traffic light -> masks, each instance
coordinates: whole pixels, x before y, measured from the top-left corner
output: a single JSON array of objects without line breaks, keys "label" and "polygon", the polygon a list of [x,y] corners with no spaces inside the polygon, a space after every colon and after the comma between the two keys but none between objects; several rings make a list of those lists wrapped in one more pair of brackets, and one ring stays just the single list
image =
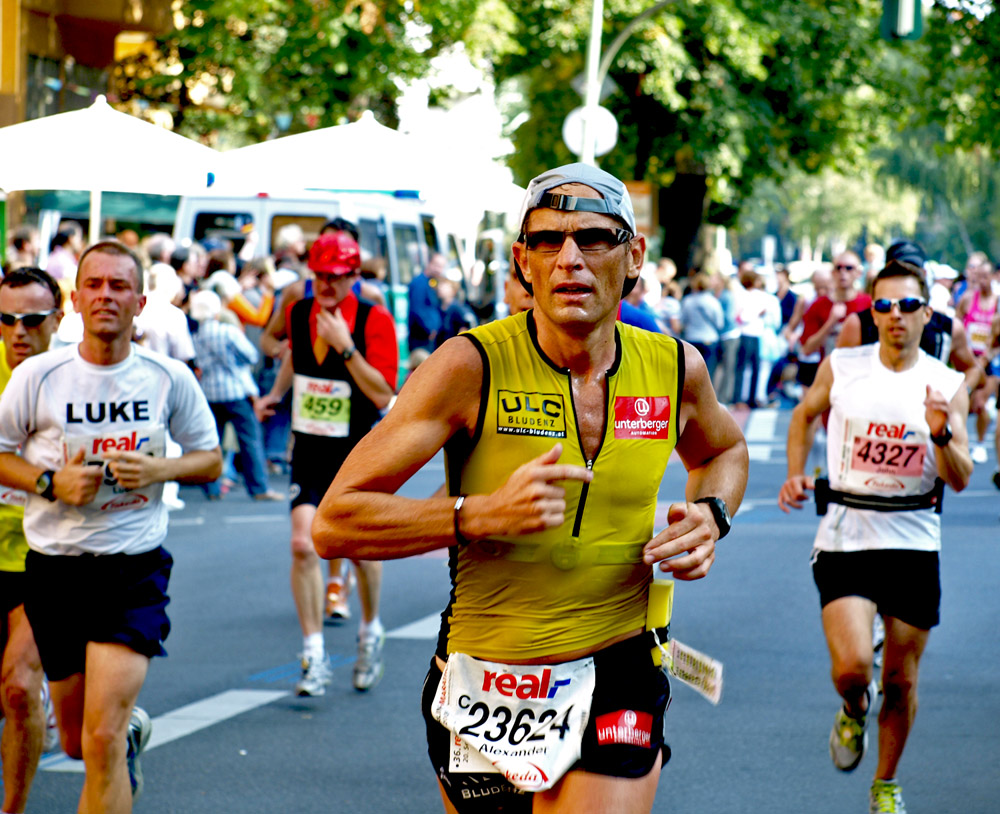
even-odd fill
[{"label": "traffic light", "polygon": [[889,40],[901,39],[916,40],[921,36],[923,27],[922,18],[921,0],[883,0],[883,12],[880,29],[882,37]]}]

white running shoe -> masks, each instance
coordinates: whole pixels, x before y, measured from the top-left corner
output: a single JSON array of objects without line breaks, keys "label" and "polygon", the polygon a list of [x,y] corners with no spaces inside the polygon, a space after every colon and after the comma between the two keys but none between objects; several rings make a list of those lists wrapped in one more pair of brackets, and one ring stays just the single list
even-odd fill
[{"label": "white running shoe", "polygon": [[364,692],[374,688],[382,678],[384,671],[383,651],[385,638],[384,632],[374,636],[369,636],[364,639],[359,639],[358,654],[353,673],[353,685],[356,690]]},{"label": "white running shoe", "polygon": [[873,649],[873,662],[876,672],[882,667],[885,638],[885,626],[881,615],[876,614],[873,623],[873,631],[872,635]]},{"label": "white running shoe", "polygon": [[304,654],[301,659],[302,675],[296,686],[296,695],[304,697],[313,697],[325,695],[325,688],[331,681],[330,671],[325,654],[320,658],[310,657]]},{"label": "white running shoe", "polygon": [[43,743],[43,753],[45,754],[57,752],[60,748],[60,737],[49,686],[47,679],[43,675],[41,693],[45,723],[45,731]]},{"label": "white running shoe", "polygon": [[146,711],[139,707],[133,707],[127,733],[127,761],[133,801],[139,798],[144,788],[144,780],[139,756],[148,743],[152,732],[152,722]]},{"label": "white running shoe", "polygon": [[853,771],[860,763],[864,756],[868,743],[868,722],[874,714],[877,695],[877,685],[873,681],[866,690],[868,705],[866,712],[859,718],[850,717],[842,706],[838,709],[830,736],[829,747],[831,758],[836,768],[845,772]]},{"label": "white running shoe", "polygon": [[987,463],[988,457],[988,453],[984,444],[975,444],[971,450],[971,459],[976,464],[983,464]]},{"label": "white running shoe", "polygon": [[902,798],[900,786],[897,782],[875,779],[870,790],[870,814],[906,814],[905,805]]}]

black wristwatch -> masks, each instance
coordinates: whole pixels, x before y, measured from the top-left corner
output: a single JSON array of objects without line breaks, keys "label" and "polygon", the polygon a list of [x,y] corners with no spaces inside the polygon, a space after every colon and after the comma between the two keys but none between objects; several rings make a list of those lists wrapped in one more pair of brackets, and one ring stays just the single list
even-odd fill
[{"label": "black wristwatch", "polygon": [[722,539],[729,533],[731,526],[731,518],[726,502],[720,498],[716,497],[703,497],[692,502],[697,503],[703,503],[708,505],[711,511],[719,532],[718,539]]},{"label": "black wristwatch", "polygon": [[46,470],[36,479],[35,490],[36,494],[51,502],[56,500],[54,493],[54,470]]},{"label": "black wristwatch", "polygon": [[935,445],[942,448],[948,445],[948,443],[952,440],[953,436],[950,426],[946,423],[943,433],[940,435],[932,435],[931,440]]},{"label": "black wristwatch", "polygon": [[344,350],[341,354],[342,359],[346,362],[350,360],[356,352],[356,347],[353,345],[348,348]]}]

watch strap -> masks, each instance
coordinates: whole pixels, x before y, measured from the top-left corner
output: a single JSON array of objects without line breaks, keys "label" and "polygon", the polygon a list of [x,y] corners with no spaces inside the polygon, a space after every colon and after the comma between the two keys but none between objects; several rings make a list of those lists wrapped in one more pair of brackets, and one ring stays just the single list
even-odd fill
[{"label": "watch strap", "polygon": [[948,445],[948,443],[952,440],[953,436],[950,425],[946,424],[943,432],[939,435],[932,435],[931,440],[935,445],[942,448]]},{"label": "watch strap", "polygon": [[731,520],[729,516],[728,508],[725,503],[721,498],[711,496],[697,499],[693,503],[700,503],[708,505],[715,521],[719,532],[718,540],[722,539],[729,533],[731,526]]},{"label": "watch strap", "polygon": [[41,497],[51,502],[55,502],[54,487],[54,470],[45,470],[36,482],[36,493]]},{"label": "watch strap", "polygon": [[460,546],[466,545],[471,541],[461,533],[460,526],[460,515],[461,509],[466,499],[466,495],[459,495],[455,502],[453,510],[454,536],[457,542]]}]

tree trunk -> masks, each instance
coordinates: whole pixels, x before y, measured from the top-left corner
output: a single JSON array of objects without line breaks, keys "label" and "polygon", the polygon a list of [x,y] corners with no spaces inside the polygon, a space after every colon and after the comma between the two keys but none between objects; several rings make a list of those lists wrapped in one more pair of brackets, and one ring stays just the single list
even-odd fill
[{"label": "tree trunk", "polygon": [[702,173],[686,173],[678,172],[670,186],[661,190],[659,198],[659,220],[664,229],[663,254],[674,260],[678,269],[678,276],[689,275],[694,258],[699,230],[702,223],[707,184],[706,176]]}]

